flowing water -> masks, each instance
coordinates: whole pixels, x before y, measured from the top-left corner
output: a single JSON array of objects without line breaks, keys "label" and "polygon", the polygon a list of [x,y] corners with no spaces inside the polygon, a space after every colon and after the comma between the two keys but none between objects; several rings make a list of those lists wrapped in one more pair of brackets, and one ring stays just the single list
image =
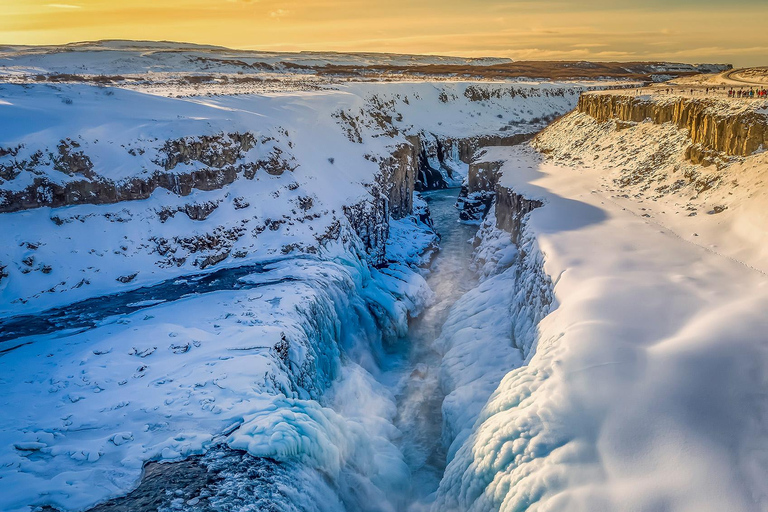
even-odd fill
[{"label": "flowing water", "polygon": [[411,323],[408,336],[400,342],[394,357],[399,360],[391,372],[397,391],[398,414],[395,423],[402,433],[400,447],[412,472],[411,510],[419,510],[437,488],[445,467],[445,448],[441,442],[442,430],[441,407],[444,395],[439,386],[441,356],[434,345],[453,304],[465,293],[478,284],[476,275],[470,268],[473,247],[470,242],[478,227],[458,222],[458,213],[455,206],[459,189],[449,189],[425,193],[435,228],[441,237],[439,252],[432,262],[427,281],[434,294],[434,303]]}]

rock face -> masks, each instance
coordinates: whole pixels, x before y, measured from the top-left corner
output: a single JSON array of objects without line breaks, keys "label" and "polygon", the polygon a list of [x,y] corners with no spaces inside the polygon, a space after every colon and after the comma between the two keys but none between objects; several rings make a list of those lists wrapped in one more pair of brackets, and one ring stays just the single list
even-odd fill
[{"label": "rock face", "polygon": [[467,182],[463,185],[458,199],[459,215],[462,220],[480,220],[485,217],[491,206],[496,194],[496,187],[502,162],[478,162],[470,164],[468,174]]},{"label": "rock face", "polygon": [[451,160],[471,164],[475,154],[479,148],[490,146],[508,146],[517,145],[531,139],[536,133],[529,133],[510,135],[503,135],[499,134],[461,138],[454,138],[440,137],[433,134],[423,133],[419,137],[420,146],[419,159],[419,167],[416,180],[416,190],[420,191],[446,188],[448,184],[443,175],[444,173],[451,177],[452,170],[447,162]]},{"label": "rock face", "polygon": [[194,189],[203,190],[214,190],[232,183],[243,170],[242,167],[228,166],[221,169],[205,169],[182,174],[156,172],[146,179],[136,178],[119,182],[103,179],[70,181],[64,184],[53,183],[46,178],[35,178],[32,185],[21,191],[0,190],[0,213],[5,213],[40,207],[58,207],[79,204],[107,204],[130,200],[147,199],[156,188],[164,188],[182,196],[189,195]]},{"label": "rock face", "polygon": [[531,139],[535,136],[535,132],[526,133],[511,135],[502,135],[498,134],[458,139],[456,142],[458,146],[458,154],[459,158],[462,162],[470,164],[473,160],[477,150],[483,147],[500,146],[512,146],[521,144]]},{"label": "rock face", "polygon": [[525,216],[536,208],[543,206],[543,202],[533,199],[528,199],[521,195],[506,187],[497,185],[495,194],[496,214],[496,227],[504,230],[510,233],[514,241],[519,242],[523,227],[523,220]]},{"label": "rock face", "polygon": [[188,164],[192,162],[199,162],[214,168],[223,168],[229,165],[233,165],[245,155],[243,154],[257,145],[256,136],[247,132],[242,134],[238,133],[229,134],[225,137],[223,135],[192,137],[167,141],[161,149],[162,159],[155,162],[166,170],[171,170],[181,163]]},{"label": "rock face", "polygon": [[[114,181],[97,172],[91,160],[74,141],[60,141],[58,155],[37,151],[30,159],[0,164],[0,177],[10,181],[21,173],[32,174],[31,184],[19,190],[8,188],[0,188],[0,214],[40,207],[57,207],[80,204],[108,204],[123,201],[146,199],[158,188],[164,188],[182,196],[189,195],[194,189],[208,191],[222,188],[241,176],[251,180],[259,169],[275,176],[296,168],[293,157],[275,146],[254,158],[248,158],[247,152],[260,144],[272,146],[273,139],[265,138],[260,141],[251,133],[232,133],[210,136],[191,137],[167,141],[158,152],[162,156],[153,162],[157,166],[151,173],[123,180]],[[38,168],[49,166],[77,179],[57,183],[46,176],[36,176]],[[196,164],[199,168],[192,170],[175,170],[181,164]],[[7,148],[2,156],[13,153]]]},{"label": "rock face", "polygon": [[420,163],[419,150],[421,146],[419,136],[407,136],[408,143],[397,146],[391,156],[380,163],[381,173],[378,182],[389,203],[390,214],[397,219],[410,215],[413,209],[413,193],[416,189],[416,177]]},{"label": "rock face", "polygon": [[707,163],[713,153],[735,156],[749,156],[761,147],[768,147],[768,115],[752,110],[729,111],[729,105],[717,100],[707,99],[679,98],[672,100],[657,100],[626,95],[598,94],[585,93],[580,97],[577,109],[601,122],[611,120],[634,123],[649,120],[656,124],[672,122],[679,128],[688,130],[692,143],[685,156],[695,163]]},{"label": "rock face", "polygon": [[484,219],[491,206],[495,204],[496,227],[510,233],[513,240],[518,240],[523,226],[523,218],[535,208],[542,206],[540,201],[526,198],[499,184],[500,172],[503,162],[499,161],[480,161],[470,165],[470,169],[467,184],[463,187],[459,198],[460,216],[461,220],[479,220]]},{"label": "rock face", "polygon": [[358,203],[344,208],[344,212],[352,228],[363,242],[370,263],[376,267],[386,263],[385,247],[389,232],[389,217],[399,219],[413,213],[413,195],[415,188],[415,178],[418,171],[420,142],[418,136],[408,136],[407,143],[396,146],[391,156],[380,162],[380,172],[369,189],[373,200],[364,200]]},{"label": "rock face", "polygon": [[[472,160],[469,164],[467,179],[463,185],[458,199],[459,215],[462,220],[469,221],[479,221],[485,217],[498,194],[497,185],[501,166],[503,162],[497,161],[485,161],[480,158]],[[467,151],[473,147],[472,157],[483,155],[474,155],[478,148],[488,146],[509,146],[521,144],[531,139],[535,134],[531,133],[511,136],[492,136],[467,139]]]}]

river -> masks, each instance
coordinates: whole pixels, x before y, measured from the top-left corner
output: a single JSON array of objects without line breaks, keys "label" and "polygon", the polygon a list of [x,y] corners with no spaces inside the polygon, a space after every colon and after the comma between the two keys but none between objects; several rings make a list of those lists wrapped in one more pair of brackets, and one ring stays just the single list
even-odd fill
[{"label": "river", "polygon": [[470,241],[477,230],[477,226],[460,223],[455,205],[459,189],[446,189],[423,194],[429,205],[435,229],[440,235],[440,250],[432,261],[427,281],[434,294],[434,302],[410,324],[408,336],[400,342],[393,354],[393,367],[388,378],[396,390],[398,413],[395,423],[403,435],[399,445],[412,474],[412,494],[407,501],[411,503],[411,508],[417,511],[437,488],[445,467],[445,448],[442,444],[442,419],[441,408],[444,397],[439,385],[441,356],[434,346],[452,306],[461,296],[477,284],[477,276],[470,268],[473,247]]}]

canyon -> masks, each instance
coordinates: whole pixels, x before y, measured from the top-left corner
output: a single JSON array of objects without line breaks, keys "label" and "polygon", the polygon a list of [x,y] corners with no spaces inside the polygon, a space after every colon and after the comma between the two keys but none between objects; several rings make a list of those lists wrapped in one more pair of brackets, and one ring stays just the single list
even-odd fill
[{"label": "canyon", "polygon": [[11,511],[234,510],[328,511],[613,510],[759,510],[766,503],[765,400],[759,390],[766,380],[766,204],[766,103],[640,94],[615,81],[439,81],[428,78],[387,82],[353,81],[273,93],[192,94],[64,81],[0,84],[0,185],[0,228],[8,241],[0,253],[0,368],[5,416],[0,422],[0,508]]}]

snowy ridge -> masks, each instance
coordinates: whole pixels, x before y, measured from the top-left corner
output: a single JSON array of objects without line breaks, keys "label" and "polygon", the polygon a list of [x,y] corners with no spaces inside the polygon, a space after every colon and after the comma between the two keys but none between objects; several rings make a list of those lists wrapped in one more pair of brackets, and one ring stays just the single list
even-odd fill
[{"label": "snowy ridge", "polygon": [[[530,214],[526,232],[539,246],[544,272],[553,278],[556,308],[538,323],[536,348],[524,365],[507,373],[488,400],[466,439],[458,438],[432,510],[573,510],[577,511],[658,510],[764,510],[768,498],[763,476],[767,468],[765,421],[768,404],[759,392],[768,380],[765,334],[767,328],[768,282],[759,268],[768,242],[768,232],[748,215],[765,207],[764,195],[756,183],[767,170],[763,153],[733,160],[726,172],[684,163],[685,134],[674,127],[642,123],[616,131],[615,123],[600,123],[573,113],[549,128],[536,142],[552,159],[529,148],[488,148],[487,160],[503,161],[500,185],[545,203]],[[698,180],[711,172],[725,175],[716,185],[694,191]],[[697,173],[676,188],[666,186],[689,171]],[[699,215],[689,216],[688,201],[698,206]],[[701,210],[715,200],[726,209]]]},{"label": "snowy ridge", "polygon": [[241,50],[185,43],[146,41],[124,41],[116,40],[76,43],[60,46],[10,46],[0,47],[0,72],[72,73],[80,71],[88,74],[101,75],[179,72],[220,72],[229,73],[248,71],[283,71],[294,72],[306,69],[330,66],[355,66],[362,67],[374,65],[405,66],[428,65],[457,65],[484,66],[512,62],[505,58],[465,58],[459,57],[373,53],[301,52],[272,52]]}]

